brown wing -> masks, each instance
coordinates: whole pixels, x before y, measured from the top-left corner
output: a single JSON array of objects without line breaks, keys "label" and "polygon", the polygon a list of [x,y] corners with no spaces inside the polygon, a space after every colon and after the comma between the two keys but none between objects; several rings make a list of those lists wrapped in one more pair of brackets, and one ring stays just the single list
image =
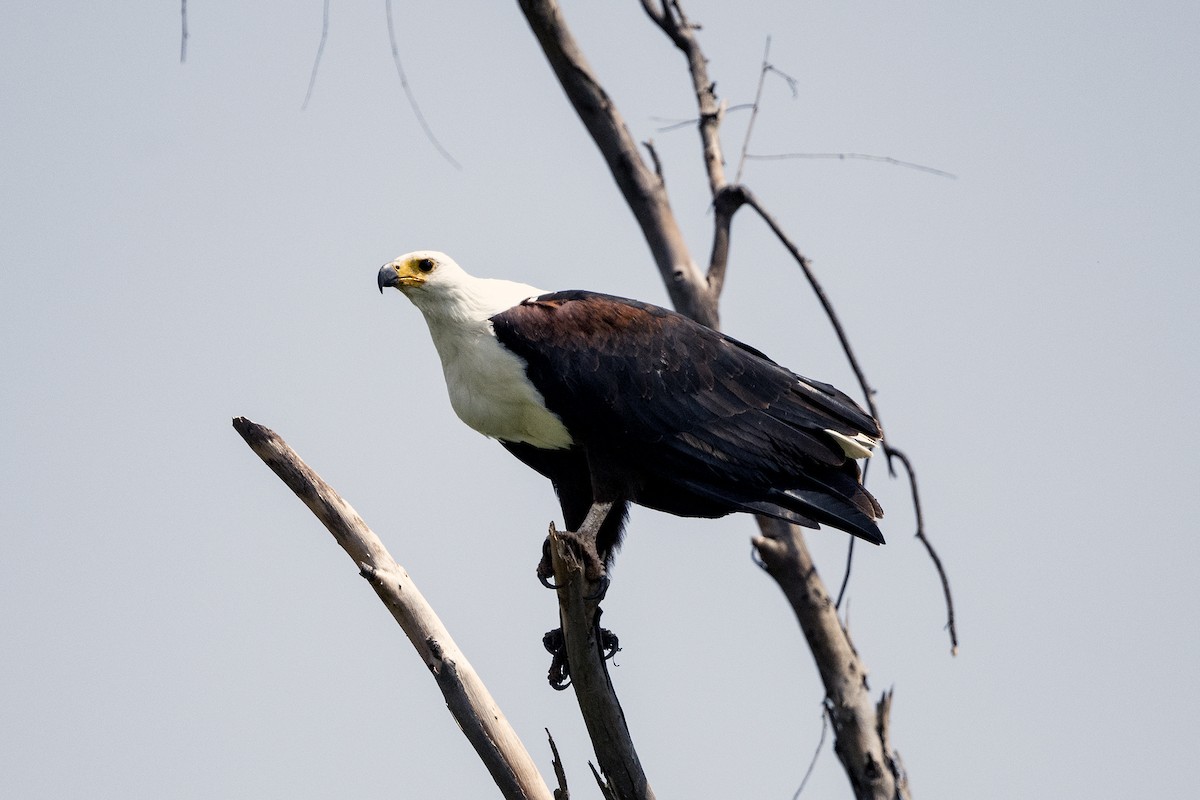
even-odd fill
[{"label": "brown wing", "polygon": [[527,375],[579,443],[636,476],[647,493],[635,501],[678,514],[712,516],[704,502],[732,510],[762,511],[803,523],[825,522],[875,541],[883,541],[872,519],[880,514],[877,503],[860,485],[857,466],[827,430],[847,436],[879,437],[878,424],[846,395],[828,385],[797,376],[749,346],[664,308],[607,295],[575,291],[542,295],[491,318],[498,341],[525,360]]}]

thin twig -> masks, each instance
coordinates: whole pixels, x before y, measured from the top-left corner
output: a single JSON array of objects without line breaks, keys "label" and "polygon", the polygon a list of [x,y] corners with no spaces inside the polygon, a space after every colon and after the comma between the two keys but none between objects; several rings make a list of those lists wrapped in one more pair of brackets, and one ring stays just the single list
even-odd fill
[{"label": "thin twig", "polygon": [[[756,211],[797,262],[822,306],[835,331],[844,353],[858,381],[870,414],[882,425],[878,409],[874,400],[875,390],[870,386],[831,303],[819,283],[807,259],[785,233],[774,218],[763,208],[754,195],[742,186],[743,201]],[[890,473],[894,477],[893,459],[899,459],[908,473],[913,502],[918,524],[917,536],[922,541],[935,565],[942,583],[947,606],[948,619],[947,626],[950,634],[953,654],[957,653],[957,633],[948,579],[940,559],[924,533],[923,520],[915,473],[909,460],[904,453],[892,447],[885,439],[882,445]]]},{"label": "thin twig", "polygon": [[662,164],[652,139],[647,139],[641,143],[647,151],[651,159],[655,173],[661,182],[665,183],[665,179]]},{"label": "thin twig", "polygon": [[734,180],[734,184],[740,184],[753,129],[759,110],[762,93],[769,66],[769,55],[771,39],[768,35],[765,45],[759,79],[756,90],[755,98],[752,104],[750,117],[745,134],[737,171]]},{"label": "thin twig", "polygon": [[766,40],[759,78],[754,101],[751,105],[751,117],[746,129],[738,167],[734,183],[740,183],[746,160],[754,124],[761,106],[761,99],[767,73],[774,73],[780,76],[787,84],[792,93],[794,99],[798,97],[797,80],[791,76],[773,66],[768,60],[771,40],[769,35]]},{"label": "thin twig", "polygon": [[605,800],[619,800],[615,788],[605,780],[596,766],[592,761],[588,761],[588,765],[596,782],[597,786]]},{"label": "thin twig", "polygon": [[828,718],[825,713],[822,713],[822,729],[818,743],[806,772],[802,780],[793,796],[792,800],[797,800],[803,791],[814,770],[816,764],[824,744],[828,728]]},{"label": "thin twig", "polygon": [[[953,179],[958,177],[954,174],[943,170],[912,162],[904,161],[891,157],[857,153],[817,153],[749,154],[748,149],[755,121],[759,111],[766,75],[773,72],[781,77],[788,85],[795,99],[798,95],[797,82],[795,78],[780,70],[769,62],[770,37],[767,37],[754,101],[751,105],[751,117],[747,127],[734,183],[740,183],[746,160],[818,159],[853,159],[873,161],[909,168]],[[677,126],[673,126],[662,130],[668,130]]]},{"label": "thin twig", "polygon": [[788,86],[792,94],[793,100],[798,99],[799,95],[798,88],[798,80],[792,76],[779,69],[772,64],[767,64],[765,68],[768,72],[774,73],[782,78]]},{"label": "thin twig", "polygon": [[908,474],[917,526],[915,536],[922,542],[934,564],[942,584],[947,610],[947,627],[952,645],[951,654],[957,655],[958,641],[954,609],[949,582],[941,560],[927,536],[924,529],[923,515],[917,487],[916,475],[906,454],[895,448],[886,448],[889,460],[893,457],[900,460]]},{"label": "thin twig", "polygon": [[854,546],[856,537],[849,537],[848,551],[847,551],[845,571],[835,604],[835,608],[840,610],[844,595],[847,589],[851,574],[852,562],[854,551]]},{"label": "thin twig", "polygon": [[720,297],[728,265],[733,216],[745,202],[745,192],[740,184],[727,184],[715,195],[713,204],[714,220],[714,232],[713,245],[706,277],[709,292],[715,302]]},{"label": "thin twig", "polygon": [[751,192],[743,187],[745,202],[755,210],[797,262],[831,323],[841,346],[858,381],[872,417],[879,421],[879,414],[874,402],[875,389],[871,388],[850,344],[848,337],[831,303],[816,277],[807,258],[803,255],[774,218],[759,202]]},{"label": "thin twig", "polygon": [[410,106],[419,124],[428,140],[444,159],[456,169],[461,170],[462,166],[442,145],[435,135],[426,120],[411,89],[405,74],[400,57],[394,29],[391,0],[385,0],[388,34],[393,58],[401,84]]},{"label": "thin twig", "polygon": [[896,797],[910,797],[907,774],[904,768],[899,752],[890,745],[890,712],[894,694],[894,688],[889,688],[883,692],[876,708],[877,732],[884,746],[885,766],[892,775],[896,786]]},{"label": "thin twig", "polygon": [[187,0],[181,0],[181,32],[180,55],[180,63],[185,63],[186,59],[188,32]]},{"label": "thin twig", "polygon": [[[687,127],[694,126],[700,121],[698,117],[694,117],[686,119],[668,118],[652,116],[648,118],[652,121],[666,124],[656,129],[656,132],[669,132]],[[753,104],[749,103],[743,103],[737,105],[724,107],[724,113],[727,115],[733,112],[749,110],[753,108]]]},{"label": "thin twig", "polygon": [[327,39],[329,27],[330,9],[330,0],[324,0],[323,9],[323,18],[321,35],[312,70],[310,75],[310,79],[304,100],[302,104],[302,110],[305,110],[311,97],[314,88],[319,66]]},{"label": "thin twig", "polygon": [[554,739],[548,728],[544,728],[547,735],[549,744],[552,754],[552,765],[558,786],[554,791],[554,800],[569,800],[569,791],[565,771]]},{"label": "thin twig", "polygon": [[908,168],[952,179],[957,179],[957,175],[946,171],[913,162],[903,161],[892,157],[857,153],[796,153],[774,154],[751,154],[743,153],[743,160],[773,160],[796,159],[834,159],[843,160],[852,159],[872,161]]}]

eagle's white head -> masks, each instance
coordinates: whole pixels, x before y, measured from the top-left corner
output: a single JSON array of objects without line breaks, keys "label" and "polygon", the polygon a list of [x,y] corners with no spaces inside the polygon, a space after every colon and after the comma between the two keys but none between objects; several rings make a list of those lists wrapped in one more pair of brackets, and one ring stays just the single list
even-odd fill
[{"label": "eagle's white head", "polygon": [[422,250],[405,254],[384,265],[379,271],[377,282],[381,292],[386,287],[396,287],[417,306],[431,324],[436,320],[444,322],[480,322],[527,299],[545,292],[529,285],[509,281],[474,277],[466,272],[451,258],[440,251]]},{"label": "eagle's white head", "polygon": [[396,287],[421,310],[441,360],[452,407],[461,419],[480,433],[509,442],[525,442],[541,448],[557,449],[570,446],[573,440],[559,418],[547,410],[544,400],[525,374],[524,361],[499,344],[490,318],[544,292],[526,284],[471,276],[449,257],[438,251],[415,251],[396,259],[380,268],[377,282],[381,291],[386,287]]}]

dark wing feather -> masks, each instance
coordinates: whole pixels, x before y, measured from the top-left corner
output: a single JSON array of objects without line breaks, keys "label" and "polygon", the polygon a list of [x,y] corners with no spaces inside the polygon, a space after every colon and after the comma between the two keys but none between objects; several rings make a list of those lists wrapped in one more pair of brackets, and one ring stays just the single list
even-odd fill
[{"label": "dark wing feather", "polygon": [[878,424],[846,395],[828,385],[796,375],[753,348],[669,310],[632,300],[573,290],[536,297],[491,318],[498,341],[524,359],[528,376],[594,463],[601,461],[628,480],[636,502],[681,515],[713,516],[737,510],[757,511],[808,524],[825,522],[877,542],[883,541],[872,519],[880,515],[876,501],[860,484],[857,466],[825,430],[879,437]]}]

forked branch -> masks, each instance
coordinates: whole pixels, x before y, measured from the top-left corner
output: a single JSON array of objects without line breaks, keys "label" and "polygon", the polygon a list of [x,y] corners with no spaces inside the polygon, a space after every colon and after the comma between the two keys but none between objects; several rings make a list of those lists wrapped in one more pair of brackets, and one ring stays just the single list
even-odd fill
[{"label": "forked branch", "polygon": [[714,198],[726,184],[723,155],[720,143],[719,131],[724,115],[724,105],[718,100],[715,83],[708,77],[707,62],[695,33],[698,27],[687,18],[680,3],[674,0],[642,0],[642,6],[647,14],[671,40],[686,58],[699,113],[698,128],[701,138],[702,152],[709,181],[710,193]]},{"label": "forked branch", "polygon": [[595,143],[640,227],[673,303],[679,310],[712,327],[717,325],[716,305],[704,290],[704,278],[691,257],[659,176],[642,158],[637,146],[615,104],[603,88],[567,25],[555,0],[519,0],[520,7],[548,62],[574,109]]}]

